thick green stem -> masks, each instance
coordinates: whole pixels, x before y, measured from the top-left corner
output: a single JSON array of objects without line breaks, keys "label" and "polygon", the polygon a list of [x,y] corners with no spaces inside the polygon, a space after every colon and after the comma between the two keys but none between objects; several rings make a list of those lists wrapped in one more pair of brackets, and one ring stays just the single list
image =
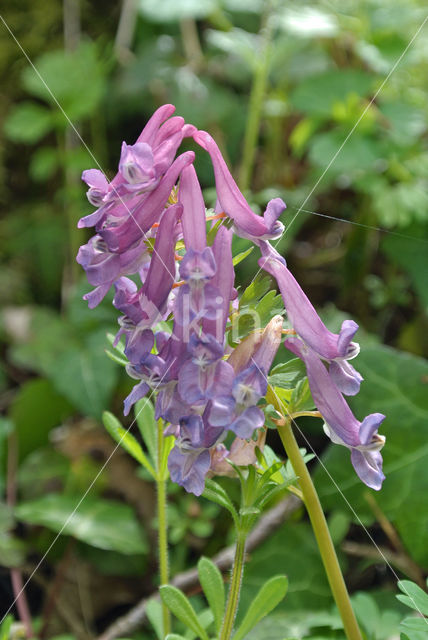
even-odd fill
[{"label": "thick green stem", "polygon": [[341,616],[345,631],[348,640],[362,640],[361,633],[350,602],[349,596],[324,514],[319,498],[298,446],[292,430],[290,419],[284,419],[284,424],[278,424],[278,431],[288,457],[299,480],[305,505],[309,515],[332,592]]},{"label": "thick green stem", "polygon": [[[164,585],[168,584],[169,580],[168,546],[167,529],[168,531],[167,512],[166,480],[161,467],[161,463],[164,443],[163,436],[162,421],[158,420],[157,445],[158,460],[157,469],[157,477],[156,481],[157,487],[158,536],[158,544],[159,566],[160,583]],[[166,605],[162,602],[162,610],[163,628],[164,636],[171,632],[171,623],[170,612]]]},{"label": "thick green stem", "polygon": [[230,586],[226,608],[226,611],[220,635],[218,640],[230,640],[237,611],[243,572],[246,537],[246,531],[239,531],[235,551],[235,555]]},{"label": "thick green stem", "polygon": [[267,9],[264,17],[264,23],[261,29],[262,45],[259,57],[255,61],[256,67],[254,74],[249,103],[249,107],[246,126],[243,153],[243,157],[240,174],[240,188],[245,191],[249,188],[250,183],[253,170],[260,125],[263,103],[266,90],[267,79],[268,75],[271,45],[272,27],[269,19],[270,11]]}]

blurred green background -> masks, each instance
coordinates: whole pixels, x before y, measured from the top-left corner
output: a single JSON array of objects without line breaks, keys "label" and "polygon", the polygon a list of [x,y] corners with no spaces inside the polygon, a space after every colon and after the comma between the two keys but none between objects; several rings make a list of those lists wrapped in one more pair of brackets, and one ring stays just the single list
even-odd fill
[{"label": "blurred green background", "polygon": [[[361,524],[367,528],[399,576],[421,582],[428,569],[426,497],[428,490],[428,366],[424,358],[428,345],[428,93],[428,27],[422,26],[428,10],[424,0],[336,0],[313,2],[242,0],[128,0],[100,3],[76,0],[4,1],[0,43],[2,94],[0,105],[1,299],[0,336],[3,359],[0,368],[0,455],[4,501],[0,506],[0,598],[5,611],[13,600],[9,567],[19,567],[28,576],[114,447],[99,423],[103,408],[121,416],[121,402],[132,385],[121,369],[105,356],[106,332],[116,331],[116,315],[108,300],[92,312],[80,298],[89,288],[73,257],[88,237],[75,223],[91,210],[80,179],[81,171],[98,165],[114,176],[122,140],[133,143],[153,110],[167,101],[176,105],[177,114],[215,137],[254,210],[261,210],[269,198],[281,196],[288,205],[282,218],[287,230],[279,246],[294,274],[333,330],[347,314],[360,324],[362,352],[355,364],[365,378],[360,395],[350,404],[359,418],[375,410],[386,414],[385,483],[382,493],[370,496],[354,475],[345,449],[328,447],[319,423],[301,423],[335,483],[319,464],[312,463],[321,497],[329,516],[351,591],[369,590],[375,598],[358,605],[369,619],[368,638],[392,638],[400,616],[393,596],[396,578],[376,551]],[[31,610],[47,638],[66,632],[80,638],[93,636],[155,587],[154,488],[123,453],[116,453],[81,507],[82,528],[66,527],[27,589]],[[243,595],[244,602],[281,558],[289,568],[290,592],[279,611],[253,637],[339,638],[328,590],[304,513],[300,511],[289,525],[253,554]],[[173,490],[171,510],[172,571],[191,567],[200,553],[212,555],[228,540],[227,522],[211,504]],[[199,150],[195,164],[211,205],[213,178],[207,154]],[[240,282],[249,283],[258,268],[253,254],[238,267]],[[302,544],[306,552],[299,558],[296,549]],[[51,584],[61,585],[53,597]],[[336,482],[353,508],[339,494]],[[388,522],[397,537],[388,535]]]}]

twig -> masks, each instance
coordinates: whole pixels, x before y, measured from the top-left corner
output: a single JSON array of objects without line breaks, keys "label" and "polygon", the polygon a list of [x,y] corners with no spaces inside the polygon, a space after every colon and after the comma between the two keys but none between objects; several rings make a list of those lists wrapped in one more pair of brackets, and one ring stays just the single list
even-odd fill
[{"label": "twig", "polygon": [[[247,542],[247,553],[255,549],[266,539],[289,517],[301,506],[302,502],[294,495],[290,495],[269,511],[263,516],[248,537]],[[149,600],[158,597],[156,593],[142,600],[127,613],[109,626],[97,640],[112,640],[118,637],[125,637],[140,627],[146,619],[146,607]],[[194,568],[176,575],[169,583],[185,592],[195,586],[199,581],[197,569]],[[222,572],[232,567],[235,549],[235,545],[231,545],[218,553],[212,560]]]},{"label": "twig", "polygon": [[345,541],[341,546],[342,550],[347,554],[368,559],[372,559],[384,563],[386,558],[388,563],[394,566],[420,585],[422,588],[426,588],[423,581],[420,577],[421,573],[419,567],[415,566],[412,560],[410,564],[407,554],[392,551],[384,546],[377,549],[371,545],[357,543],[350,541]]},{"label": "twig", "polygon": [[[30,638],[34,637],[32,620],[24,588],[21,570],[17,568],[11,568],[10,573],[13,592],[19,617],[25,628],[26,637]],[[16,474],[18,462],[18,441],[16,433],[14,431],[9,435],[8,442],[7,471],[7,480],[6,493],[7,503],[10,508],[14,507],[16,500],[17,487],[16,486]]]}]

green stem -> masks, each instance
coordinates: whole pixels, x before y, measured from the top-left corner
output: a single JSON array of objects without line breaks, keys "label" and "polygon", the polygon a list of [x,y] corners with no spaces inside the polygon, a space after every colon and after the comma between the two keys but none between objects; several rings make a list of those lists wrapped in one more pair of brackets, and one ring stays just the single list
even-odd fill
[{"label": "green stem", "polygon": [[244,191],[249,188],[253,170],[260,125],[261,116],[267,81],[270,57],[272,30],[271,22],[269,19],[270,12],[268,9],[265,14],[261,30],[261,34],[263,41],[259,59],[255,61],[256,67],[253,78],[253,82],[251,90],[244,142],[243,157],[240,173],[240,188]]},{"label": "green stem", "polygon": [[346,635],[349,640],[363,640],[354,614],[335,550],[321,504],[317,493],[298,446],[292,430],[290,419],[284,418],[284,424],[278,424],[278,431],[287,455],[299,480],[304,500],[311,522],[331,589],[342,619]]},{"label": "green stem", "polygon": [[[157,432],[157,476],[156,480],[157,488],[158,535],[159,572],[161,585],[169,584],[168,542],[167,533],[168,528],[167,513],[166,479],[161,467],[161,463],[164,443],[163,436],[163,425],[161,419],[157,423],[158,427]],[[171,619],[168,607],[162,601],[162,610],[163,628],[164,636],[171,632]]]},{"label": "green stem", "polygon": [[246,537],[246,531],[239,531],[236,545],[234,562],[231,581],[223,624],[219,638],[219,640],[229,640],[231,636],[238,606],[241,585],[244,565],[244,560]]}]

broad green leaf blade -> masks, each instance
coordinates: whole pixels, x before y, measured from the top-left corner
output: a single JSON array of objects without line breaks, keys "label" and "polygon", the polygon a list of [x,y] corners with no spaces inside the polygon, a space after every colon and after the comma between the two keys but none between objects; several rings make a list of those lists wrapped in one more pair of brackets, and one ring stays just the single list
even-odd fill
[{"label": "broad green leaf blade", "polygon": [[155,479],[156,475],[156,471],[150,463],[139,444],[132,434],[123,428],[118,420],[112,413],[105,411],[102,416],[103,423],[107,430],[114,440],[140,463]]},{"label": "broad green leaf blade", "polygon": [[157,426],[153,404],[147,397],[145,397],[135,403],[135,410],[134,408],[135,417],[139,430],[153,462],[155,466],[158,466],[157,455]]},{"label": "broad green leaf blade", "polygon": [[285,389],[294,389],[299,381],[306,376],[306,368],[302,360],[298,358],[293,358],[287,362],[277,365],[272,369],[271,374],[268,378],[269,384],[275,387],[279,387]]},{"label": "broad green leaf blade", "polygon": [[[413,631],[426,634],[428,633],[428,623],[426,618],[412,617],[406,617],[402,622],[400,626],[403,631],[407,633],[410,631]],[[411,640],[413,640],[413,636],[411,636]]]},{"label": "broad green leaf blade", "polygon": [[164,603],[177,618],[191,629],[203,640],[209,640],[207,634],[201,625],[199,621],[196,613],[187,597],[178,589],[170,585],[164,585],[159,588],[161,598]]},{"label": "broad green leaf blade", "polygon": [[261,588],[250,605],[246,614],[241,624],[236,632],[233,636],[233,640],[244,640],[247,634],[258,622],[275,608],[284,597],[287,591],[288,585],[288,579],[284,576],[275,576],[266,582]]},{"label": "broad green leaf blade", "polygon": [[203,557],[198,561],[198,570],[200,582],[210,608],[214,616],[215,627],[218,633],[220,630],[225,608],[225,593],[222,575],[217,566],[209,558]]},{"label": "broad green leaf blade", "polygon": [[[423,591],[418,585],[411,581],[407,580],[402,580],[397,583],[397,585],[404,595],[397,595],[396,598],[409,607],[428,617],[428,594]],[[427,627],[427,633],[428,631],[428,625]]]},{"label": "broad green leaf blade", "polygon": [[72,536],[79,540],[101,549],[116,551],[125,554],[139,554],[147,552],[147,543],[143,537],[143,533],[132,509],[128,505],[88,495],[80,504],[81,496],[50,494],[33,501],[22,503],[15,508],[15,515],[20,520],[35,525],[42,525],[57,533]]}]

